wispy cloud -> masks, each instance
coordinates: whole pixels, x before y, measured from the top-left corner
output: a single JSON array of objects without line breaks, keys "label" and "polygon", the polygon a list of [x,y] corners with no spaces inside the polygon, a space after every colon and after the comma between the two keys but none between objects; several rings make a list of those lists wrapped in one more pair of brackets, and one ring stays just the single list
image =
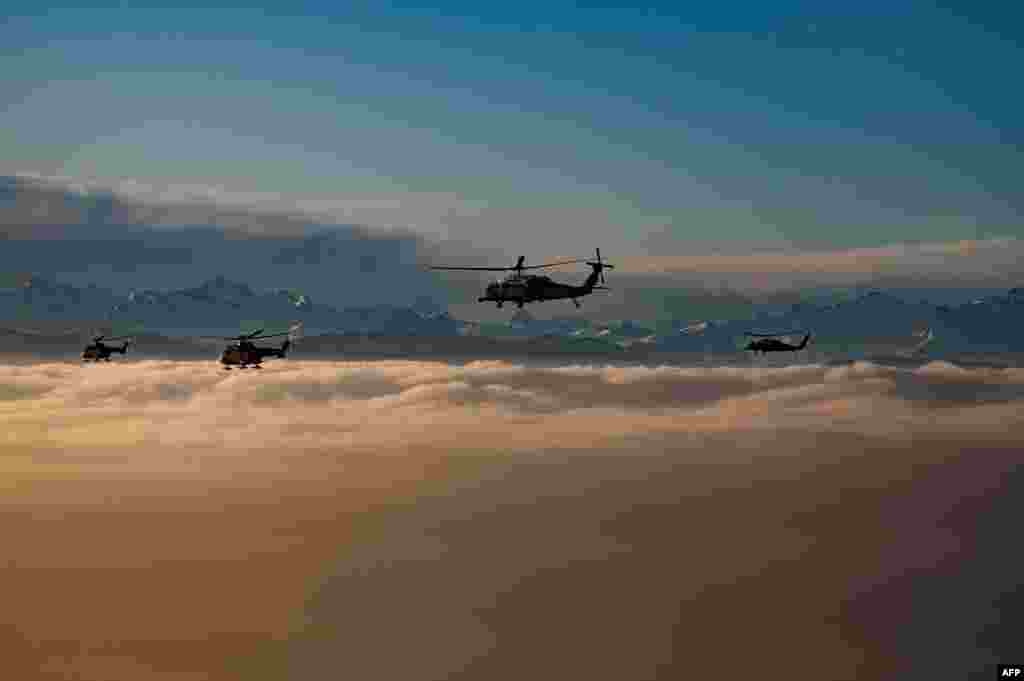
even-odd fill
[{"label": "wispy cloud", "polygon": [[882,247],[813,252],[803,252],[793,249],[768,252],[655,256],[621,259],[622,270],[634,272],[661,272],[666,273],[692,271],[714,273],[790,273],[889,274],[897,267],[928,269],[949,266],[958,269],[978,271],[995,261],[1010,262],[1019,256],[1023,244],[1012,237],[986,240],[965,240],[947,243],[895,244]]},{"label": "wispy cloud", "polygon": [[[21,184],[7,192],[12,196],[0,212],[0,224],[14,226],[76,225],[89,222],[91,201],[106,201],[110,203],[103,219],[109,224],[132,225],[212,225],[257,235],[280,236],[300,236],[312,225],[348,225],[377,230],[377,234],[392,233],[409,237],[420,220],[430,227],[437,216],[457,213],[461,206],[455,197],[443,194],[408,194],[404,196],[347,196],[343,193],[324,196],[238,190],[217,185],[178,183],[153,184],[129,178],[76,178],[19,172],[13,175]],[[78,203],[65,200],[63,191],[81,198]]]}]

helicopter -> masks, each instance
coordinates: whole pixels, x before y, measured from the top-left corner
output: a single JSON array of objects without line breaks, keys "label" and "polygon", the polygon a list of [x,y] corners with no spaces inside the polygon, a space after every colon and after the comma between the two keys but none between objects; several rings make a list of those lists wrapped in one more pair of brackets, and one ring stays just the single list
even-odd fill
[{"label": "helicopter", "polygon": [[752,333],[745,333],[744,335],[758,339],[750,341],[744,349],[752,351],[756,354],[759,352],[765,354],[772,352],[797,352],[805,349],[812,336],[812,333],[806,333],[799,344],[791,344],[778,339],[781,337],[796,335],[791,333],[770,334]]},{"label": "helicopter", "polygon": [[910,350],[911,354],[917,355],[925,353],[925,347],[935,339],[934,333],[930,327],[921,331],[915,332],[914,335],[922,340]]},{"label": "helicopter", "polygon": [[[502,271],[510,271],[515,272],[502,280],[490,283],[486,288],[484,296],[478,298],[478,302],[495,302],[497,308],[502,308],[505,302],[514,302],[520,309],[527,303],[564,299],[571,299],[577,308],[582,307],[577,298],[590,294],[595,290],[607,290],[604,286],[596,286],[598,280],[605,283],[603,269],[614,269],[614,266],[601,261],[600,249],[596,249],[596,261],[588,261],[583,259],[571,260],[532,266],[524,266],[525,256],[520,256],[513,267],[473,267],[431,266],[431,270]],[[523,274],[524,270],[545,268],[584,262],[594,269],[581,286],[556,282],[544,275]]]},{"label": "helicopter", "polygon": [[91,344],[87,345],[84,349],[81,356],[83,362],[91,360],[97,362],[103,360],[110,362],[110,354],[115,353],[126,354],[128,347],[132,343],[131,339],[124,340],[121,347],[106,345],[103,341],[119,340],[120,337],[108,338],[104,335],[94,336]]},{"label": "helicopter", "polygon": [[[237,365],[241,369],[245,369],[251,366],[260,370],[263,359],[268,357],[285,358],[293,340],[297,338],[301,328],[301,322],[297,322],[292,325],[287,333],[261,335],[264,329],[259,329],[251,333],[238,336],[222,338],[223,340],[234,341],[225,348],[219,361],[224,365],[225,370],[230,370],[232,365]],[[288,336],[279,348],[267,347],[257,347],[252,341],[266,338]]]}]

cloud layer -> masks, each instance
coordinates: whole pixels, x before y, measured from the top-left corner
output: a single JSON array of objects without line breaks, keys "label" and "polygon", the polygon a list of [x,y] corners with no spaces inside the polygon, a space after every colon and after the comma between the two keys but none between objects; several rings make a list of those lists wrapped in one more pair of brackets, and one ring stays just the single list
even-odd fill
[{"label": "cloud layer", "polygon": [[708,675],[739,649],[790,679],[820,678],[820,665],[830,665],[830,678],[887,678],[933,662],[968,673],[1011,642],[999,636],[999,615],[957,599],[959,635],[979,643],[936,651],[927,641],[943,634],[914,608],[930,580],[945,576],[945,595],[972,592],[995,602],[1019,574],[987,560],[987,541],[1016,511],[996,509],[1024,442],[1024,371],[965,369],[943,362],[908,371],[861,363],[846,367],[716,368],[569,366],[546,368],[495,361],[458,366],[432,362],[321,362],[288,360],[256,372],[222,371],[212,362],[138,361],[99,366],[46,363],[0,368],[4,529],[12,561],[1,594],[19,626],[5,644],[15,669],[33,669],[56,656],[88,678],[448,678],[679,678]]},{"label": "cloud layer", "polygon": [[[92,444],[211,445],[241,449],[286,447],[306,438],[312,446],[374,448],[423,444],[490,448],[499,432],[507,449],[590,446],[634,432],[680,433],[815,428],[822,416],[897,439],[907,438],[905,426],[926,425],[933,432],[991,425],[1024,396],[1024,373],[1021,369],[971,370],[936,362],[911,372],[864,363],[838,368],[809,365],[773,369],[581,366],[538,368],[501,362],[474,362],[463,367],[431,362],[281,362],[257,373],[225,372],[213,362],[140,361],[92,367],[58,363],[0,369],[0,382],[7,394],[22,396],[2,406],[9,417],[27,425],[7,428],[7,442],[20,445],[79,444],[74,433],[88,432]],[[94,423],[137,423],[137,429],[88,427]],[[31,425],[46,422],[46,439],[35,438]],[[951,407],[936,424],[930,410]]]},{"label": "cloud layer", "polygon": [[[555,255],[565,249],[563,230],[513,246],[479,238],[479,217],[452,195],[418,195],[398,201],[369,196],[336,198],[236,192],[200,187],[155,187],[129,181],[114,186],[63,178],[26,176],[0,177],[0,234],[13,241],[0,257],[2,269],[38,271],[81,285],[92,282],[120,288],[182,287],[217,274],[228,274],[259,287],[300,286],[321,301],[357,291],[364,297],[383,291],[392,302],[409,304],[429,286],[445,287],[449,304],[474,303],[460,312],[490,313],[474,304],[486,275],[452,272],[430,278],[415,269],[422,264],[509,266],[520,253],[533,263],[583,257],[604,242],[604,255],[616,265],[614,288],[588,300],[588,311],[619,314],[637,305],[648,290],[723,286],[758,293],[814,286],[868,284],[899,286],[1014,286],[1024,274],[1021,240],[1013,238],[970,239],[931,243],[897,243],[876,247],[831,250],[783,243],[655,241],[634,244],[628,254],[598,238],[578,251]],[[586,273],[575,266],[555,270],[557,279],[581,283]],[[510,234],[541,219],[529,215],[508,219]],[[75,248],[54,250],[54,240],[76,241]],[[338,239],[337,243],[322,241],[328,231]],[[172,229],[185,225],[205,227],[188,231]]]},{"label": "cloud layer", "polygon": [[354,219],[332,222],[300,206],[224,203],[219,196],[191,200],[78,189],[52,181],[0,177],[0,235],[6,246],[0,253],[0,267],[7,284],[32,274],[80,287],[95,285],[126,297],[131,290],[189,288],[220,275],[250,284],[256,290],[281,288],[302,290],[317,301],[341,307],[387,303],[412,306],[420,297],[444,298],[427,273],[416,268],[420,252],[426,245],[422,236],[402,226],[369,228]]}]

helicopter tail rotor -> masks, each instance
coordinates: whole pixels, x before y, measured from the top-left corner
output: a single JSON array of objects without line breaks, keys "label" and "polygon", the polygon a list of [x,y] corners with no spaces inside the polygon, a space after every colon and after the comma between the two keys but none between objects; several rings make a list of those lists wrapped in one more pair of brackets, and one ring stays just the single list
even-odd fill
[{"label": "helicopter tail rotor", "polygon": [[516,271],[517,275],[521,275],[524,268],[525,256],[519,256],[515,265],[511,269]]},{"label": "helicopter tail rotor", "polygon": [[595,269],[598,274],[602,284],[606,283],[603,271],[605,269],[614,269],[614,266],[603,262],[599,248],[596,248],[596,261],[587,261],[586,263]]}]

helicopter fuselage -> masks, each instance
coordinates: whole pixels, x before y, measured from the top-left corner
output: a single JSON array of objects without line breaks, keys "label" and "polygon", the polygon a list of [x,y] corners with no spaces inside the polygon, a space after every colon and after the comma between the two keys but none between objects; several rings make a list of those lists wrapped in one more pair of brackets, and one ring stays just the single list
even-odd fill
[{"label": "helicopter fuselage", "polygon": [[83,350],[81,358],[86,361],[90,360],[95,361],[99,361],[103,360],[110,361],[110,357],[112,353],[126,354],[129,343],[125,342],[121,347],[113,346],[108,346],[101,342],[97,342],[89,345]]},{"label": "helicopter fuselage", "polygon": [[230,345],[223,351],[220,361],[225,367],[236,366],[243,368],[250,366],[259,367],[262,363],[264,358],[270,357],[279,358],[285,358],[290,342],[286,340],[280,348],[258,347],[250,343],[238,343]]},{"label": "helicopter fuselage", "polygon": [[576,299],[592,293],[598,277],[598,271],[596,268],[584,284],[580,286],[556,282],[546,276],[538,275],[516,276],[509,277],[499,282],[494,282],[487,286],[484,296],[478,297],[478,302],[495,302],[499,308],[506,302],[514,303],[521,307],[528,303],[550,300],[571,299],[579,306]]},{"label": "helicopter fuselage", "polygon": [[[614,269],[614,265],[604,263],[599,248],[595,250],[596,260],[567,260],[528,267],[524,265],[525,257],[520,255],[514,267],[473,267],[451,266],[431,266],[431,270],[515,271],[503,280],[493,282],[486,287],[484,295],[478,298],[478,302],[495,302],[497,307],[501,308],[505,302],[514,302],[520,309],[527,303],[550,300],[571,299],[577,308],[581,306],[577,298],[590,294],[596,287],[597,280],[604,281],[602,273],[604,269]],[[540,269],[584,262],[592,268],[592,272],[581,286],[555,282],[549,277],[541,275],[524,275],[523,270]]]},{"label": "helicopter fuselage", "polygon": [[803,350],[807,345],[811,335],[807,334],[800,344],[796,345],[789,344],[774,338],[765,338],[750,342],[745,349],[756,353],[783,352],[797,352]]}]

